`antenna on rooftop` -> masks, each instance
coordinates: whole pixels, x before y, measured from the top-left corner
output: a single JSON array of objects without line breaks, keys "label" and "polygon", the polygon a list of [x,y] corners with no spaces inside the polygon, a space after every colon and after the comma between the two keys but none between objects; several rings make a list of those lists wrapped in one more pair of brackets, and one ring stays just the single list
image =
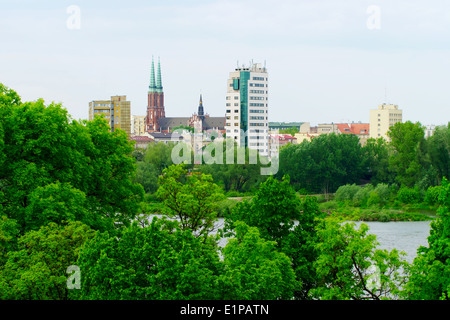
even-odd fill
[{"label": "antenna on rooftop", "polygon": [[385,98],[384,101],[385,99],[384,103],[387,104],[387,86],[385,83]]}]

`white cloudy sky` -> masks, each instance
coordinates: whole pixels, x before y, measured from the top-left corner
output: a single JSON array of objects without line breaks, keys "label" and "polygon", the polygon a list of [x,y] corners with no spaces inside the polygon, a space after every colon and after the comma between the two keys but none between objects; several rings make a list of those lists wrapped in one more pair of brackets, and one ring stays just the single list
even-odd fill
[{"label": "white cloudy sky", "polygon": [[[203,94],[206,112],[213,116],[223,116],[225,108],[226,79],[237,63],[265,62],[269,71],[270,121],[308,121],[313,124],[326,122],[369,121],[369,110],[385,102],[397,104],[404,110],[404,120],[419,121],[423,124],[443,124],[450,120],[450,2],[446,0],[419,1],[415,0],[235,0],[121,1],[54,0],[50,1],[0,0],[0,82],[17,91],[25,102],[43,97],[46,102],[62,102],[74,119],[88,118],[88,101],[108,98],[113,95],[126,95],[131,102],[133,115],[145,114],[152,55],[161,59],[166,111],[167,116],[190,116],[197,109],[199,94]],[[66,10],[71,4],[80,7],[80,29],[73,30],[66,27],[71,15]],[[380,8],[380,29],[370,30],[366,25],[372,14],[366,11],[372,5]]]}]

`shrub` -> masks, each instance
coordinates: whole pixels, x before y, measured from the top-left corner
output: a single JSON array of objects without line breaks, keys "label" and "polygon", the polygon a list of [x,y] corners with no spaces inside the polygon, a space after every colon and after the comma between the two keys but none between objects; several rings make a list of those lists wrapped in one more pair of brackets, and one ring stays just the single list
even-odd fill
[{"label": "shrub", "polygon": [[228,197],[240,197],[241,195],[238,191],[232,190],[231,190],[227,192],[226,195]]},{"label": "shrub", "polygon": [[299,193],[297,194],[304,195],[308,195],[309,193],[307,189],[305,188],[300,188],[297,192]]},{"label": "shrub", "polygon": [[429,205],[434,205],[438,203],[439,194],[441,189],[442,189],[441,186],[435,186],[433,187],[429,187],[426,192],[425,197],[425,203],[427,203]]},{"label": "shrub", "polygon": [[356,193],[353,198],[353,201],[354,205],[359,206],[365,206],[367,203],[370,193],[373,189],[373,186],[371,185],[367,185],[364,187],[359,189]]},{"label": "shrub", "polygon": [[335,200],[338,201],[352,201],[354,196],[354,195],[362,188],[355,185],[357,184],[345,184],[347,185],[340,186],[337,190],[335,194]]},{"label": "shrub", "polygon": [[317,200],[317,203],[321,203],[326,202],[326,199],[324,195],[319,195],[315,196]]},{"label": "shrub", "polygon": [[398,192],[397,195],[397,199],[401,202],[407,204],[412,204],[421,202],[421,194],[417,189],[411,188],[404,186],[402,186]]},{"label": "shrub", "polygon": [[319,208],[324,211],[338,208],[338,205],[336,201],[332,200],[331,201],[320,203]]},{"label": "shrub", "polygon": [[386,184],[381,184],[383,183],[379,184],[375,187],[374,191],[379,197],[379,203],[381,204],[385,204],[389,201],[391,193],[391,191],[388,185]]},{"label": "shrub", "polygon": [[380,204],[381,202],[381,198],[375,190],[371,192],[370,193],[369,197],[367,201],[367,206],[371,206]]}]

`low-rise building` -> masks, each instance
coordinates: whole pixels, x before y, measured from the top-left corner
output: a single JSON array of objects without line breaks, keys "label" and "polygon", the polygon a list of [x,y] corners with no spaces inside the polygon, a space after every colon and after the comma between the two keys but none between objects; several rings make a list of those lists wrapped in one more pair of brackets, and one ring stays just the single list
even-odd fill
[{"label": "low-rise building", "polygon": [[343,123],[339,124],[336,124],[339,132],[339,134],[352,134],[356,135],[359,139],[361,145],[365,145],[367,141],[368,138],[369,140],[370,131],[369,133],[370,124],[368,123]]},{"label": "low-rise building", "polygon": [[154,140],[155,143],[162,142],[166,143],[173,142],[178,142],[183,140],[183,136],[178,133],[168,133],[156,132],[152,132],[148,134],[150,138]]},{"label": "low-rise building", "polygon": [[148,136],[133,136],[129,139],[135,142],[135,148],[138,148],[147,149],[149,144],[156,142],[151,138]]},{"label": "low-rise building", "polygon": [[270,157],[278,157],[279,152],[280,148],[286,145],[291,143],[295,145],[297,138],[291,135],[287,134],[270,134],[269,137],[269,143]]}]

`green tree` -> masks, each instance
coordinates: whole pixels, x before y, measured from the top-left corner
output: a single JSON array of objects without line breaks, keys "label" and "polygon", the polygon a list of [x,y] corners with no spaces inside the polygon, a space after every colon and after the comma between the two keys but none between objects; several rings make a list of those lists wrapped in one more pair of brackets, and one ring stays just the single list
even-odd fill
[{"label": "green tree", "polygon": [[214,222],[217,221],[217,216],[219,201],[225,199],[222,191],[213,181],[211,175],[201,174],[195,174],[189,175],[183,164],[178,165],[173,165],[163,170],[163,174],[159,178],[159,187],[155,195],[163,201],[165,207],[164,213],[171,217],[178,218],[181,226],[183,230],[189,229],[198,236],[207,236],[214,228]]},{"label": "green tree", "polygon": [[317,256],[316,244],[318,240],[315,227],[324,214],[319,209],[315,197],[307,196],[301,199],[297,196],[287,177],[280,181],[270,176],[260,186],[252,200],[239,203],[233,209],[231,214],[226,217],[226,230],[231,225],[241,221],[252,227],[256,227],[262,239],[275,242],[277,250],[287,255],[291,260],[292,266],[296,279],[296,284],[292,297],[299,299],[309,299],[309,292],[316,284],[315,268],[313,264]]},{"label": "green tree", "polygon": [[76,265],[79,250],[86,241],[94,236],[95,231],[80,222],[70,222],[61,226],[52,222],[36,230],[30,231],[19,238],[17,250],[8,252],[6,264],[0,269],[0,299],[13,300],[63,300],[70,299],[70,293],[67,287],[67,268],[72,265]]},{"label": "green tree", "polygon": [[409,279],[404,292],[404,298],[414,300],[437,300],[441,299],[450,300],[450,182],[444,177],[442,181],[442,187],[440,190],[439,200],[438,218],[431,222],[430,234],[428,238],[428,247],[421,246],[418,250],[418,254],[413,263],[408,270],[409,275]]},{"label": "green tree", "polygon": [[297,133],[299,132],[299,127],[290,127],[292,128],[283,129],[279,130],[279,133],[282,134],[288,134],[293,136]]},{"label": "green tree", "polygon": [[435,169],[436,173],[436,179],[439,184],[444,177],[450,177],[450,123],[446,126],[440,126],[436,127],[434,134],[426,140],[427,152],[431,166]]},{"label": "green tree", "polygon": [[360,187],[355,184],[349,185],[351,184],[347,184],[342,186],[340,186],[336,191],[334,200],[338,201],[342,201],[342,202],[346,201],[351,203],[355,194],[359,191],[361,187]]},{"label": "green tree", "polygon": [[211,154],[214,158],[216,156],[215,151],[220,148],[223,150],[222,159],[217,154],[217,159],[219,163],[206,163],[203,161],[201,166],[199,166],[200,171],[206,174],[210,174],[218,185],[222,186],[225,192],[232,191],[245,192],[257,187],[259,183],[265,180],[266,176],[261,175],[261,170],[262,164],[259,155],[255,158],[255,164],[250,161],[250,156],[253,151],[248,148],[240,147],[235,143],[219,142],[214,144],[210,144],[205,150],[212,149]]},{"label": "green tree", "polygon": [[280,150],[280,155],[279,170],[276,177],[281,177],[285,175],[289,175],[292,183],[297,189],[304,188],[311,192],[321,192],[326,193],[333,192],[341,185],[356,183],[362,178],[363,174],[362,148],[356,135],[346,134],[337,135],[332,133],[325,135],[321,135],[310,141],[304,141],[300,144],[294,144],[286,146]]},{"label": "green tree", "polygon": [[87,209],[85,194],[79,190],[74,188],[69,184],[63,184],[56,182],[47,185],[43,187],[38,187],[29,195],[28,200],[29,203],[25,210],[25,232],[31,230],[36,230],[40,227],[52,222],[58,223],[62,221],[80,221],[89,225],[94,225],[93,221],[90,221],[90,215]]},{"label": "green tree", "polygon": [[368,233],[368,226],[362,223],[358,230],[354,224],[346,223],[342,225],[331,219],[325,219],[318,229],[320,241],[317,246],[320,253],[316,262],[316,270],[319,281],[318,287],[312,290],[312,295],[323,300],[334,299],[343,300],[388,299],[397,297],[406,276],[401,274],[401,270],[408,264],[401,257],[400,253],[395,249],[391,251],[375,249],[377,244],[376,236]]},{"label": "green tree", "polygon": [[183,230],[177,221],[154,218],[148,226],[142,227],[135,223],[121,231],[120,238],[106,233],[98,233],[80,252],[80,256],[77,263],[82,271],[82,282],[77,299],[126,300],[176,300],[215,299],[219,298],[216,283],[216,279],[222,271],[218,253],[213,246],[206,245],[189,230]]},{"label": "green tree", "polygon": [[412,187],[422,174],[422,168],[417,157],[417,153],[419,146],[424,141],[424,127],[419,123],[413,123],[408,121],[404,123],[399,122],[392,126],[388,132],[388,136],[392,139],[390,143],[394,151],[391,156],[389,162],[391,168],[396,174],[395,180],[401,185]]},{"label": "green tree", "polygon": [[162,173],[157,170],[155,165],[149,162],[145,161],[139,161],[135,164],[137,165],[136,172],[136,176],[134,180],[137,183],[141,184],[144,189],[145,193],[155,193],[158,188],[158,176]]},{"label": "green tree", "polygon": [[218,278],[218,286],[223,295],[221,299],[230,300],[264,300],[291,299],[294,291],[298,285],[292,268],[290,259],[284,254],[277,251],[275,242],[266,240],[259,235],[259,230],[255,227],[250,227],[242,221],[238,221],[234,223],[235,236],[229,240],[227,244],[222,251],[224,258],[224,273]]},{"label": "green tree", "polygon": [[383,138],[373,139],[375,138],[370,138],[362,148],[363,156],[363,162],[364,170],[366,170],[366,177],[370,180],[372,184],[376,185],[380,183],[385,183],[390,184],[394,182],[395,178],[395,173],[391,171],[391,169],[389,166],[389,160],[392,153],[392,148],[390,144]]},{"label": "green tree", "polygon": [[287,236],[283,240],[280,250],[292,259],[292,267],[294,271],[297,281],[300,285],[294,291],[293,298],[301,300],[308,300],[312,298],[310,291],[317,287],[318,283],[318,279],[314,262],[318,259],[317,243],[320,241],[316,229],[324,217],[324,214],[319,210],[317,201],[315,197],[307,196],[302,198],[300,215],[298,217],[297,223]]},{"label": "green tree", "polygon": [[0,218],[0,270],[6,261],[8,252],[17,250],[17,242],[20,231],[20,228],[16,221],[12,219],[10,219],[3,215]]},{"label": "green tree", "polygon": [[[21,233],[32,228],[36,231],[40,226],[35,219],[27,218],[27,213],[38,214],[33,208],[28,208],[31,204],[40,210],[46,208],[46,218],[39,218],[42,223],[68,218],[78,218],[81,208],[72,214],[67,210],[62,214],[64,205],[50,204],[55,195],[59,202],[79,207],[74,203],[84,197],[86,201],[81,201],[89,214],[88,221],[94,229],[108,229],[129,224],[137,212],[143,195],[142,187],[132,182],[135,171],[135,161],[131,154],[133,147],[122,129],[111,132],[107,121],[98,116],[92,121],[80,121],[72,120],[65,109],[59,104],[52,103],[46,107],[42,99],[32,102],[22,103],[16,93],[2,86],[0,88],[0,155],[0,198],[2,210],[8,217],[17,221],[21,228]],[[58,190],[65,192],[57,197]],[[40,194],[46,199],[38,200]]]},{"label": "green tree", "polygon": [[280,181],[270,175],[265,182],[261,183],[259,187],[251,201],[244,201],[237,204],[233,209],[231,214],[227,218],[230,225],[237,221],[243,221],[250,226],[258,228],[262,237],[268,240],[277,242],[279,246],[283,240],[289,233],[294,224],[294,221],[300,218],[301,203],[293,188],[290,185],[289,176]]}]

